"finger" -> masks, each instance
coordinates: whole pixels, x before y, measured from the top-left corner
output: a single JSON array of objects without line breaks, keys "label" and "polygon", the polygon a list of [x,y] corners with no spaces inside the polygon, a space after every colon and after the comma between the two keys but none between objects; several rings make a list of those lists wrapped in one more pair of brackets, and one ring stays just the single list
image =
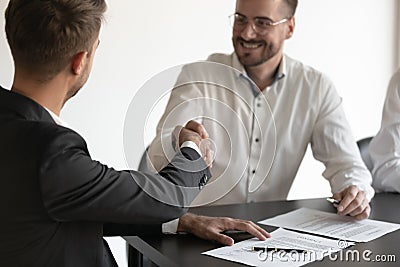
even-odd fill
[{"label": "finger", "polygon": [[209,138],[209,136],[204,126],[201,124],[193,120],[191,120],[185,125],[185,129],[186,128],[190,130],[194,131],[200,135],[203,139]]},{"label": "finger", "polygon": [[339,214],[343,214],[346,209],[350,204],[356,197],[358,193],[358,188],[354,186],[351,186],[342,191],[341,193],[342,197],[342,199],[340,199],[340,203],[337,207],[338,212]]},{"label": "finger", "polygon": [[272,236],[266,231],[260,227],[257,227],[251,226],[245,231],[247,232],[260,240],[265,240],[270,237]]},{"label": "finger", "polygon": [[206,151],[205,158],[204,156],[205,161],[210,168],[212,167],[212,164],[214,159],[214,155],[212,150],[208,149]]},{"label": "finger", "polygon": [[[264,239],[267,238],[271,237],[270,233],[269,233],[261,227],[253,222],[249,221],[250,225],[250,230],[248,232],[252,234],[262,240],[266,240]],[[258,232],[257,233],[256,235],[256,232],[252,232],[253,230]]]},{"label": "finger", "polygon": [[340,201],[339,202],[342,200],[344,193],[344,191],[338,193],[334,193],[332,196],[333,199]]},{"label": "finger", "polygon": [[369,217],[371,209],[369,205],[369,203],[366,208],[365,208],[363,212],[358,215],[354,217],[355,219],[360,220],[367,219]]},{"label": "finger", "polygon": [[368,202],[366,198],[364,198],[361,204],[352,211],[349,214],[354,217],[362,213],[368,205]]},{"label": "finger", "polygon": [[204,156],[204,160],[206,164],[209,168],[212,168],[213,167],[213,163],[212,159],[208,158],[210,157]]},{"label": "finger", "polygon": [[[365,197],[365,193],[363,191],[359,191],[356,196],[342,212],[340,212],[341,215],[345,215],[350,214],[356,210],[358,208],[364,204]],[[362,208],[363,211],[365,207],[365,204]]]},{"label": "finger", "polygon": [[179,134],[179,146],[181,145],[186,141],[191,141],[195,143],[198,147],[200,147],[201,141],[201,137],[195,132],[191,130],[184,128],[182,128]]},{"label": "finger", "polygon": [[210,237],[211,240],[214,240],[219,243],[224,245],[231,246],[235,243],[234,242],[233,238],[230,237],[226,235],[219,233],[213,232],[213,233]]},{"label": "finger", "polygon": [[262,228],[256,224],[250,221],[234,220],[235,221],[231,221],[230,229],[246,231],[248,233],[256,237],[261,240],[265,240],[265,239],[270,237],[271,235],[266,231]]}]

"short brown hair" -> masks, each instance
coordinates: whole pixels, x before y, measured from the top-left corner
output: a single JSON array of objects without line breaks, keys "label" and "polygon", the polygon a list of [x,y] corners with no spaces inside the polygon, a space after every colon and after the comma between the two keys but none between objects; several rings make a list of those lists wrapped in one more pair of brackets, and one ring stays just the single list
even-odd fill
[{"label": "short brown hair", "polygon": [[16,67],[20,67],[27,71],[38,74],[45,80],[49,80],[64,69],[72,59],[75,54],[82,51],[86,51],[91,52],[91,48],[98,35],[106,8],[105,0],[10,0],[5,13],[5,27],[7,38],[14,60]]},{"label": "short brown hair", "polygon": [[286,4],[289,6],[291,14],[289,15],[294,16],[295,14],[298,3],[298,0],[285,0]]}]

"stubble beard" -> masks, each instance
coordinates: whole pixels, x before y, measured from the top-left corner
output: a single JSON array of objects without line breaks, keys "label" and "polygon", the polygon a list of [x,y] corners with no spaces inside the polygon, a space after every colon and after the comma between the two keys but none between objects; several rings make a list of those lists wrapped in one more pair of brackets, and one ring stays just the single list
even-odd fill
[{"label": "stubble beard", "polygon": [[241,46],[239,38],[237,38],[233,40],[235,51],[240,63],[245,67],[255,67],[261,65],[266,62],[268,61],[279,53],[279,49],[275,48],[277,47],[272,44],[269,44],[264,42],[263,46],[264,46],[262,53],[258,58],[254,59],[249,58],[253,55],[250,53],[245,53],[241,55],[240,56],[237,52],[238,48],[236,47]]},{"label": "stubble beard", "polygon": [[81,89],[84,86],[88,79],[89,75],[89,68],[87,64],[85,67],[85,69],[81,77],[71,88],[68,92],[64,101],[64,103],[68,101],[68,100],[76,95]]}]

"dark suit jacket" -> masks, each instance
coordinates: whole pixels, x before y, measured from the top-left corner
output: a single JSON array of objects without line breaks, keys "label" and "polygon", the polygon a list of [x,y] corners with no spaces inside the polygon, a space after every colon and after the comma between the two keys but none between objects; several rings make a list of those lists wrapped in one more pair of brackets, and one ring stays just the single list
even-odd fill
[{"label": "dark suit jacket", "polygon": [[[131,171],[117,171],[91,159],[84,139],[74,131],[57,125],[46,110],[34,101],[16,93],[0,88],[0,218],[0,266],[104,266],[103,255],[103,224],[107,222],[126,224],[158,224],[182,216],[186,210],[182,205],[190,203],[199,191],[199,185],[209,173],[204,162],[194,150],[187,148],[181,149],[182,155],[177,155],[171,162],[178,166],[187,165],[188,169],[179,169],[170,164],[158,174],[142,173]],[[161,183],[167,180],[190,188],[189,192],[170,187],[171,183]],[[165,204],[157,199],[163,199],[164,195],[173,202]],[[141,187],[155,195],[157,200],[145,192]]]}]

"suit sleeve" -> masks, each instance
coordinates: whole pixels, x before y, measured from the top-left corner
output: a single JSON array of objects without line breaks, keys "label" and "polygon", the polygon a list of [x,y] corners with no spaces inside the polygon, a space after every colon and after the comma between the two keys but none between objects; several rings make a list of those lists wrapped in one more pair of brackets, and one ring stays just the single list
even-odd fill
[{"label": "suit sleeve", "polygon": [[159,174],[133,171],[117,171],[91,159],[86,147],[85,141],[76,133],[67,129],[59,127],[61,130],[48,143],[40,163],[39,176],[44,205],[50,216],[56,220],[63,221],[79,220],[134,224],[143,223],[161,223],[179,217],[185,213],[189,205],[199,192],[202,184],[206,183],[210,174],[204,160],[192,148],[183,148],[166,167],[161,170]]},{"label": "suit sleeve", "polygon": [[122,224],[106,223],[103,227],[103,236],[125,236],[148,235],[158,235],[162,234],[162,231],[161,224]]}]

